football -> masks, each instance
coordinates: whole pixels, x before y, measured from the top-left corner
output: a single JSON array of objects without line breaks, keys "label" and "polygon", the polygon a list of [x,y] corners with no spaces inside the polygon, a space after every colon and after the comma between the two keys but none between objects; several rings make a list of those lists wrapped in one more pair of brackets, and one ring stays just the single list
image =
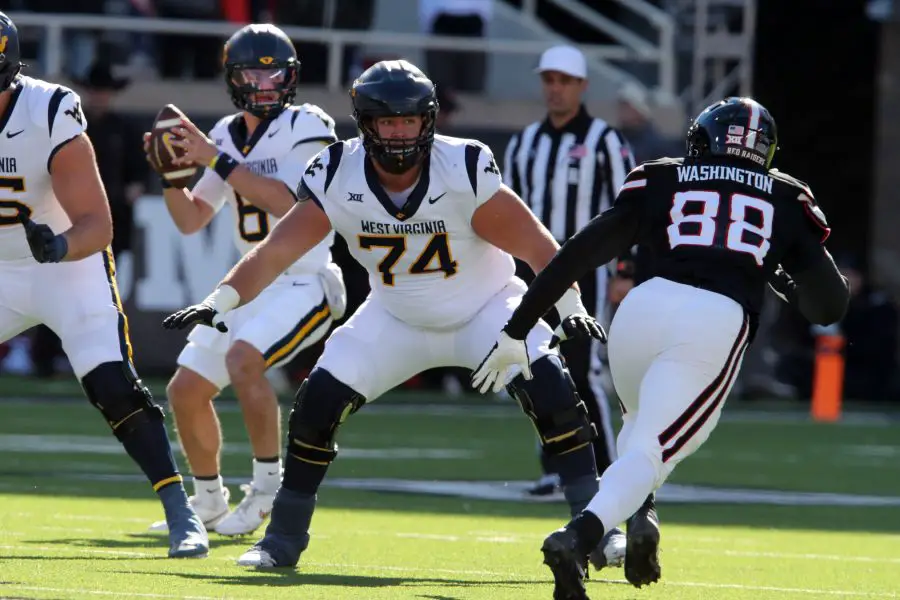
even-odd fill
[{"label": "football", "polygon": [[172,104],[168,104],[160,110],[155,119],[150,138],[150,155],[156,169],[174,188],[183,188],[188,186],[197,170],[195,165],[176,165],[171,161],[184,154],[183,150],[170,144],[172,139],[177,139],[177,135],[171,130],[182,122],[180,121],[187,118],[182,111]]}]

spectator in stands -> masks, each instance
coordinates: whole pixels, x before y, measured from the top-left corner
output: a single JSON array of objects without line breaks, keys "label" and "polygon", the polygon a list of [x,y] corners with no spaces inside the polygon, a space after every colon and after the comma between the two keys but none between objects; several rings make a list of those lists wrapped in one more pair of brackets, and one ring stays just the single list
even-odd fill
[{"label": "spectator in stands", "polygon": [[[176,79],[184,77],[202,79],[214,79],[221,69],[221,49],[224,40],[220,36],[206,35],[161,34],[158,39],[160,55],[160,76],[165,79]],[[156,16],[163,18],[200,20],[221,20],[223,15],[219,0],[155,0]]]},{"label": "spectator in stands", "polygon": [[[837,256],[835,260],[844,275],[851,281],[851,298],[848,310],[840,325],[845,341],[845,365],[844,398],[869,401],[884,401],[897,399],[894,387],[897,358],[898,306],[887,293],[870,282],[859,258],[846,254]],[[779,377],[796,387],[800,399],[811,398],[815,352],[815,339],[809,327],[800,325],[801,319],[792,313],[787,319],[792,328],[796,344],[786,352],[779,365]]]},{"label": "spectator in stands", "polygon": [[[92,60],[96,53],[99,40],[99,32],[82,29],[67,29],[63,36],[63,70],[65,74],[72,78],[84,76]],[[104,12],[106,0],[79,0],[75,2],[71,0],[14,0],[10,2],[4,2],[1,10],[24,10],[43,13],[63,13],[84,15],[91,14],[100,14]],[[44,72],[47,68],[48,50],[46,40],[42,40],[38,49],[38,61]]]},{"label": "spectator in stands", "polygon": [[[374,14],[374,0],[334,0],[334,9],[330,14],[326,10],[328,5],[322,0],[273,0],[272,20],[278,24],[331,29],[358,30],[364,31],[371,28]],[[325,44],[300,40],[293,40],[301,61],[301,70],[300,77],[303,84],[324,84],[327,80],[327,71],[329,47]],[[360,70],[355,68],[361,59],[359,46],[350,44],[344,47],[341,69],[342,83],[348,83]]]},{"label": "spectator in stands", "polygon": [[[487,33],[487,28],[493,16],[493,0],[419,0],[419,18],[421,31],[438,36],[457,36],[484,39]],[[486,53],[480,52],[445,50],[427,50],[426,55],[426,72],[439,88],[443,87],[449,91],[472,93],[484,92],[486,76]]]},{"label": "spectator in stands", "polygon": [[617,95],[617,111],[618,127],[630,144],[637,164],[667,156],[683,156],[683,142],[667,139],[659,133],[652,121],[652,108],[650,99],[646,89],[636,84],[628,83],[621,88]]}]

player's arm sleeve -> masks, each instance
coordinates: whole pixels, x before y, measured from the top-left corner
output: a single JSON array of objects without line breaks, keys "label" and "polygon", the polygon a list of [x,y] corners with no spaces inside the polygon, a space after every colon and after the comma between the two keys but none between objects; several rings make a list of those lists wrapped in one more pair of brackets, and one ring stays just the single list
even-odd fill
[{"label": "player's arm sleeve", "polygon": [[850,296],[849,282],[840,272],[823,243],[830,232],[824,215],[810,195],[801,194],[798,214],[797,239],[786,255],[782,266],[784,274],[777,273],[769,282],[773,290],[798,309],[805,318],[814,324],[827,325],[842,319],[848,307]]},{"label": "player's arm sleeve", "polygon": [[191,190],[191,194],[195,200],[201,200],[210,206],[214,212],[218,212],[225,203],[226,199],[227,185],[223,179],[211,169],[204,168],[203,174]]},{"label": "player's arm sleeve", "polygon": [[[191,194],[196,201],[198,199],[203,201],[212,208],[214,212],[218,212],[225,204],[229,185],[217,174],[211,169],[204,167],[200,178],[191,189]],[[225,126],[226,120],[222,118],[208,133],[208,137],[212,139],[217,139],[221,137],[220,128]]]},{"label": "player's arm sleeve", "polygon": [[503,182],[517,194],[521,196],[521,181],[516,166],[516,156],[522,139],[520,134],[515,134],[510,140],[506,148],[504,156],[503,173]]},{"label": "player's arm sleeve", "polygon": [[473,211],[489,200],[500,188],[503,183],[502,177],[491,150],[483,144],[472,142],[465,147],[465,166],[469,184],[474,194],[475,204]]},{"label": "player's arm sleeve", "polygon": [[569,288],[587,272],[603,266],[635,244],[640,235],[646,199],[646,179],[642,171],[624,184],[613,207],[591,220],[585,227],[566,242],[546,267],[538,274],[510,319],[504,331],[514,339],[524,339],[527,334],[543,316]]},{"label": "player's arm sleeve", "polygon": [[68,88],[58,87],[51,97],[48,106],[48,124],[51,149],[47,162],[48,170],[56,153],[67,143],[87,130],[87,122],[81,107],[81,100],[78,94]]}]

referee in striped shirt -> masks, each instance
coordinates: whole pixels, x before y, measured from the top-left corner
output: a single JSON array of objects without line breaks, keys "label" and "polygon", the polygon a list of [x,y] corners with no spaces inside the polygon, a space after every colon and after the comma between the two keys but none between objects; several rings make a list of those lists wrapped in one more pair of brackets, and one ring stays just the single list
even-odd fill
[{"label": "referee in striped shirt", "polygon": [[[556,46],[543,53],[536,71],[540,75],[547,112],[546,118],[529,125],[511,139],[506,150],[503,170],[505,183],[520,195],[561,245],[594,217],[610,207],[628,172],[635,166],[631,151],[621,134],[601,119],[590,116],[581,101],[587,86],[587,69],[585,56],[572,46]],[[601,474],[615,457],[615,437],[611,426],[609,404],[601,382],[602,365],[599,343],[572,339],[561,347],[578,392],[587,407],[598,434],[594,447],[598,470]],[[630,287],[624,270],[620,273],[613,264],[609,269],[598,269],[578,282],[585,306],[601,321],[606,310],[607,290],[611,290],[611,301],[618,303]],[[529,492],[536,495],[551,494],[558,486],[558,477],[548,458],[543,453],[540,460],[545,474]],[[521,262],[518,273],[528,282],[535,275]]]}]

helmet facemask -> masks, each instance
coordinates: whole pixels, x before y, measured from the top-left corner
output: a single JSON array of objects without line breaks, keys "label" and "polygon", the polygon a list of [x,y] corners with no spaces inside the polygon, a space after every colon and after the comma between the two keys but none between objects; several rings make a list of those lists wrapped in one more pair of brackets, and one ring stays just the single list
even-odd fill
[{"label": "helmet facemask", "polygon": [[242,110],[262,119],[274,118],[293,102],[298,81],[298,65],[281,65],[266,67],[234,65],[228,65],[226,76],[234,104]]},{"label": "helmet facemask", "polygon": [[389,114],[377,116],[362,115],[356,110],[354,115],[363,138],[363,146],[369,156],[388,173],[395,174],[402,174],[422,163],[429,154],[434,140],[435,130],[436,110],[432,109],[420,115],[422,119],[422,124],[419,134],[413,138],[384,138],[378,132],[376,122],[378,118],[401,116],[408,116]]}]

